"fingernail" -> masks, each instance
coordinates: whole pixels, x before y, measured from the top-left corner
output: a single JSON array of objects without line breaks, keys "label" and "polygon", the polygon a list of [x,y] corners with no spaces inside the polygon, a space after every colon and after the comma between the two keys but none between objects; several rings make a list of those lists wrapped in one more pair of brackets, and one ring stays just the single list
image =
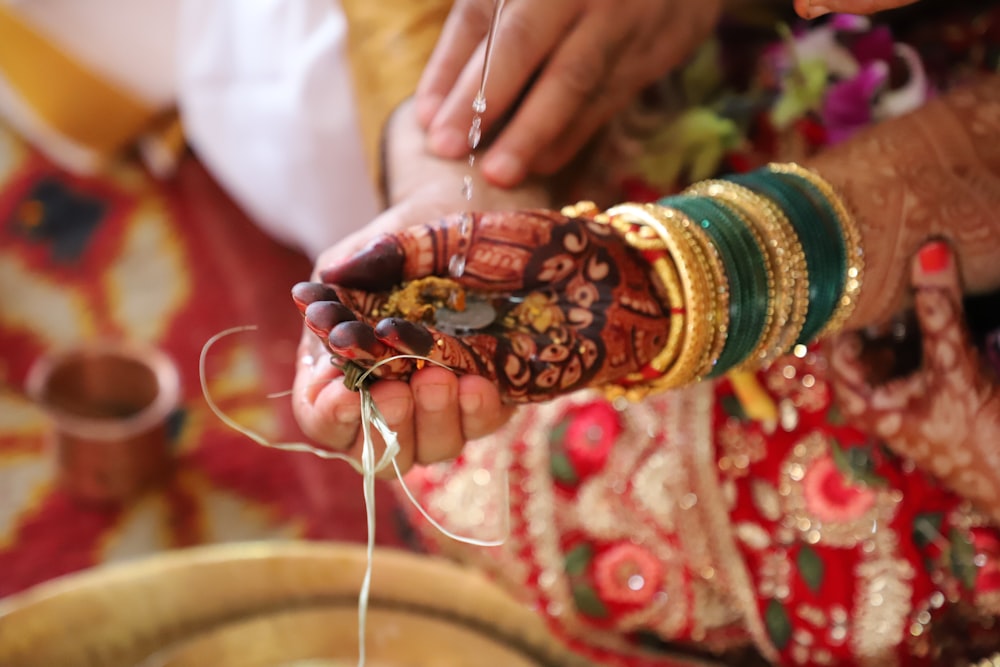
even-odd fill
[{"label": "fingernail", "polygon": [[350,402],[352,403],[337,406],[334,413],[337,420],[343,424],[355,424],[360,421],[360,403]]},{"label": "fingernail", "polygon": [[454,395],[451,389],[448,385],[440,384],[431,384],[422,386],[416,395],[422,409],[432,412],[441,412],[454,402]]},{"label": "fingernail", "polygon": [[464,153],[468,151],[468,139],[464,134],[456,130],[449,128],[439,128],[431,131],[428,141],[428,146],[431,152],[441,157],[454,158],[461,157]]},{"label": "fingernail", "polygon": [[483,173],[491,180],[502,185],[514,185],[521,181],[524,177],[524,167],[521,161],[514,156],[508,153],[501,153],[497,154],[491,154],[486,157],[483,163]]},{"label": "fingernail", "polygon": [[923,246],[918,254],[918,258],[921,269],[925,274],[935,274],[943,271],[950,266],[951,256],[951,252],[948,244],[942,241],[933,241]]},{"label": "fingernail", "polygon": [[459,401],[462,412],[468,415],[473,414],[480,410],[482,403],[481,395],[465,393],[459,395]]},{"label": "fingernail", "polygon": [[812,4],[810,7],[809,18],[814,19],[825,15],[831,13],[830,9],[822,5]]},{"label": "fingernail", "polygon": [[388,398],[378,403],[379,410],[388,424],[399,424],[407,417],[409,410],[409,401],[404,398]]}]

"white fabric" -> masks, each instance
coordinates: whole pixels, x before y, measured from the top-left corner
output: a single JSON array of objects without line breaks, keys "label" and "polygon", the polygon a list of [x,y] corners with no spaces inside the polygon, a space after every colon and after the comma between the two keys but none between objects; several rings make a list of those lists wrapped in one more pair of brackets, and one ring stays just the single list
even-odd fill
[{"label": "white fabric", "polygon": [[0,0],[10,6],[24,21],[90,70],[100,74],[153,108],[169,107],[175,98],[175,55],[177,11],[181,0]]},{"label": "white fabric", "polygon": [[372,219],[377,212],[377,198],[365,167],[345,53],[346,21],[338,3],[327,0],[182,0],[179,34],[179,99],[184,126],[193,147],[224,186],[268,232],[314,256]]},{"label": "white fabric", "polygon": [[[358,130],[345,50],[346,22],[337,0],[1,0],[78,61],[159,109],[179,104],[187,137],[203,161],[233,198],[270,234],[314,256],[373,218],[378,210],[376,193],[369,179]],[[47,129],[5,84],[0,71],[0,115],[55,161],[74,171],[91,171],[100,166],[96,155]]]}]

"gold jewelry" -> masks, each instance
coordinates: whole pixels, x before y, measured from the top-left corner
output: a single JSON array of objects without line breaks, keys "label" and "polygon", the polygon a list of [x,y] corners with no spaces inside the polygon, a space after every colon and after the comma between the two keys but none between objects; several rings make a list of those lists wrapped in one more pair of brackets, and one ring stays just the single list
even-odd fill
[{"label": "gold jewelry", "polygon": [[[676,360],[683,339],[684,325],[686,319],[684,291],[677,271],[671,258],[666,256],[668,252],[656,231],[649,227],[624,225],[604,213],[594,218],[598,221],[608,223],[624,235],[627,244],[644,254],[658,280],[654,282],[664,304],[670,312],[670,322],[667,339],[662,350],[647,364],[659,373],[664,373]],[[647,378],[638,373],[627,375],[625,380],[631,383],[645,382]]]},{"label": "gold jewelry", "polygon": [[[682,386],[695,380],[712,339],[706,325],[707,313],[715,307],[707,263],[691,233],[683,227],[675,211],[661,208],[662,213],[655,214],[646,206],[635,204],[624,204],[609,209],[606,213],[612,225],[626,235],[626,241],[631,244],[641,240],[648,243],[655,237],[648,231],[640,231],[645,227],[659,237],[660,247],[668,252],[676,268],[683,294],[684,310],[684,333],[680,349],[674,362],[658,377],[640,379],[641,385],[611,388],[611,392],[631,398],[640,398],[653,391],[670,389]],[[632,225],[638,226],[639,230],[633,230]]]},{"label": "gold jewelry", "polygon": [[771,171],[796,175],[810,182],[828,201],[840,223],[845,250],[846,268],[844,287],[833,314],[821,332],[820,336],[831,334],[841,329],[853,312],[861,289],[864,271],[864,255],[860,231],[856,219],[851,213],[843,199],[839,196],[833,186],[816,172],[795,163],[773,163],[768,166]]},{"label": "gold jewelry", "polygon": [[704,357],[699,365],[695,378],[697,380],[708,374],[721,354],[728,336],[729,320],[729,303],[730,295],[728,278],[723,262],[715,245],[705,231],[681,211],[654,204],[645,205],[654,216],[662,216],[664,225],[674,224],[674,220],[679,220],[682,227],[688,232],[695,243],[695,251],[700,254],[710,282],[709,294],[713,296],[715,307],[707,312],[709,334],[712,338],[712,344],[706,348]]}]

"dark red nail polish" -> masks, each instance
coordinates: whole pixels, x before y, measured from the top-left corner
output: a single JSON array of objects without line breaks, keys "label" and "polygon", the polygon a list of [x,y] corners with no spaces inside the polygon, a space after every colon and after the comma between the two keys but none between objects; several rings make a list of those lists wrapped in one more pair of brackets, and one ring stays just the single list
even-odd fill
[{"label": "dark red nail polish", "polygon": [[918,257],[922,271],[929,274],[941,272],[950,266],[951,256],[951,251],[947,243],[943,241],[934,241],[925,245],[919,252]]}]

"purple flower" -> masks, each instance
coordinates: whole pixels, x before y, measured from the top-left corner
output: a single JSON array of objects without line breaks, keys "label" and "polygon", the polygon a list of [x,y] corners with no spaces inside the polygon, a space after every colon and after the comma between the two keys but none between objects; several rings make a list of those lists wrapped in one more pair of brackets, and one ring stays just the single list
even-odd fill
[{"label": "purple flower", "polygon": [[855,132],[870,123],[872,119],[872,107],[875,97],[887,84],[889,71],[888,66],[884,61],[874,61],[863,66],[853,78],[833,83],[827,90],[821,111],[823,122],[827,130],[829,143],[836,144],[848,138]]},{"label": "purple flower", "polygon": [[866,32],[858,34],[848,40],[848,48],[862,66],[875,61],[890,61],[894,56],[894,42],[890,29],[885,26],[878,26]]}]

